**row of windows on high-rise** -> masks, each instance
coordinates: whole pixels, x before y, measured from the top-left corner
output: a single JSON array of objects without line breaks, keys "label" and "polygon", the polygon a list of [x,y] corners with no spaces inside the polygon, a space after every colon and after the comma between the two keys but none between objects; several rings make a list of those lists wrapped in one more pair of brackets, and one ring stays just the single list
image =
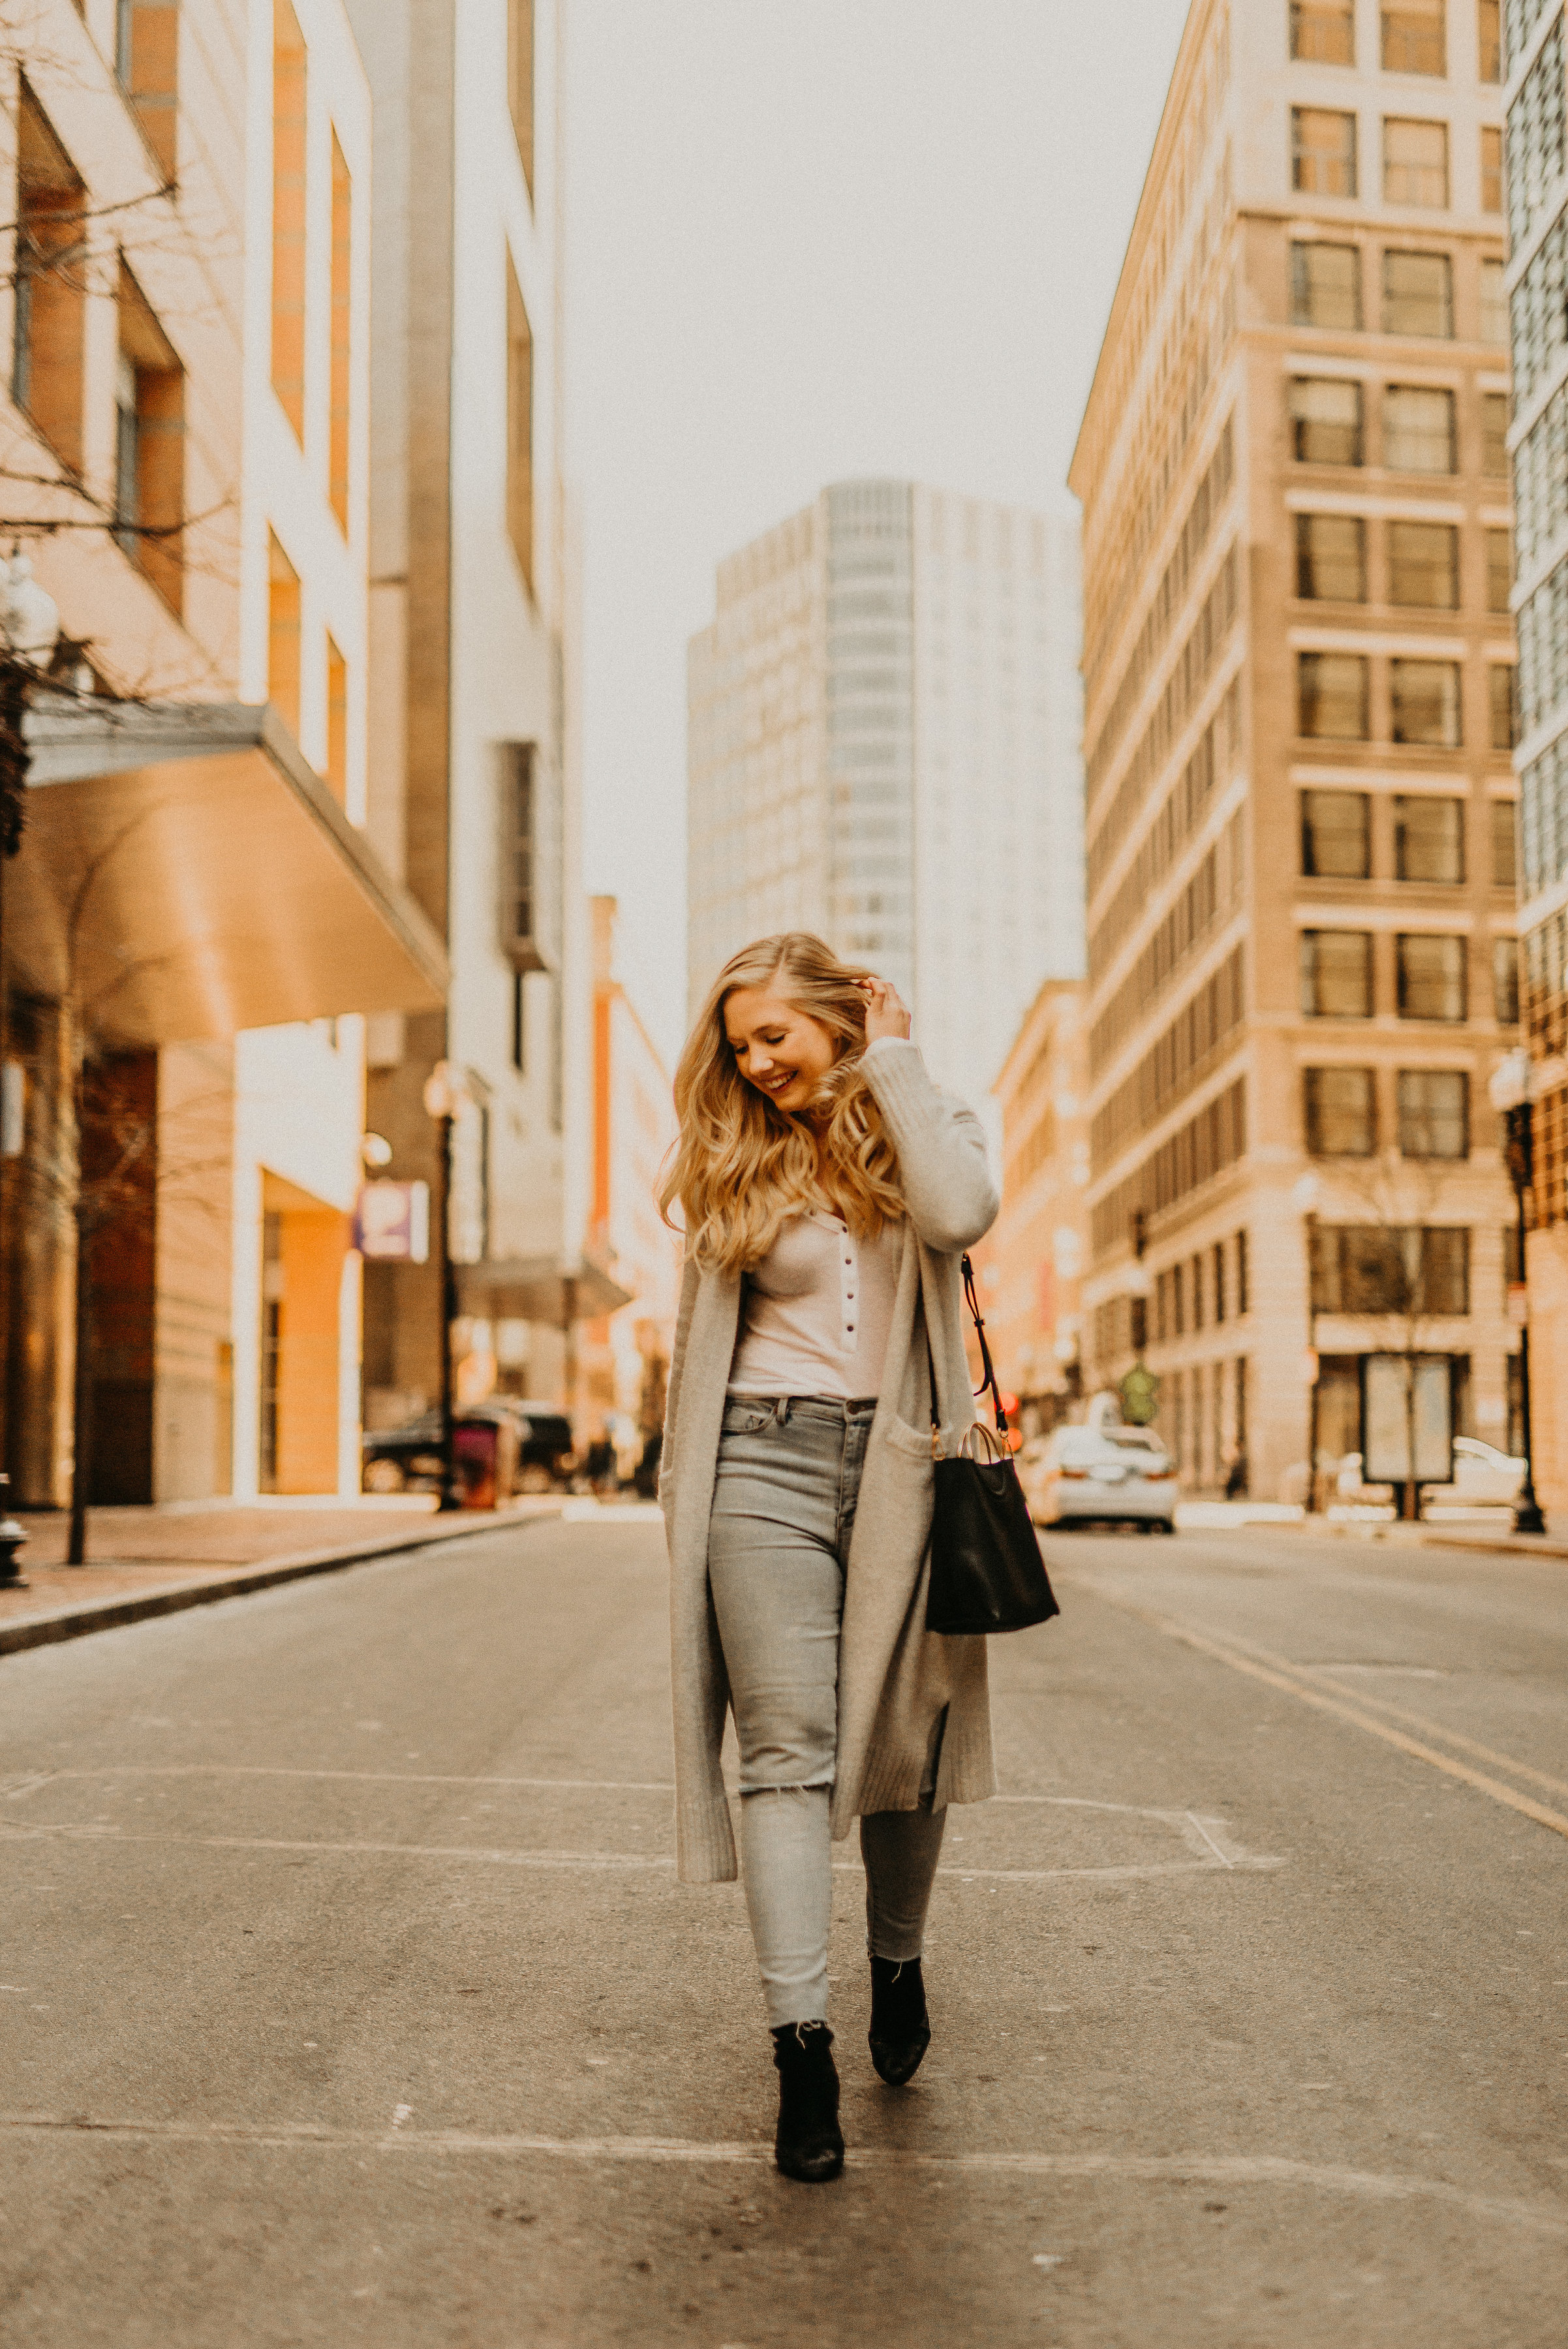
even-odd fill
[{"label": "row of windows on high-rise", "polygon": [[[1397,882],[1428,885],[1459,885],[1467,880],[1466,800],[1444,792],[1391,795],[1391,876]],[[1303,877],[1340,881],[1375,878],[1373,795],[1356,791],[1315,788],[1302,791],[1299,797],[1301,872]],[[1484,803],[1486,829],[1484,869],[1493,888],[1514,889],[1516,879],[1515,804],[1511,799],[1493,799]]]},{"label": "row of windows on high-rise", "polygon": [[[1448,0],[1385,0],[1379,11],[1379,61],[1383,71],[1444,78],[1448,72]],[[1355,64],[1355,0],[1289,0],[1289,47],[1292,59],[1320,64],[1352,66]],[[1475,23],[1479,78],[1484,83],[1500,83],[1502,78],[1501,0],[1476,0]]]},{"label": "row of windows on high-rise", "polygon": [[[1381,180],[1383,202],[1391,206],[1447,211],[1450,204],[1449,125],[1441,120],[1385,116],[1382,121]],[[1291,110],[1292,188],[1299,193],[1355,200],[1360,192],[1359,128],[1355,113],[1298,106]],[[1480,177],[1482,212],[1501,214],[1503,208],[1502,133],[1495,125],[1480,128]]]},{"label": "row of windows on high-rise", "polygon": [[[1360,1020],[1374,1018],[1380,1007],[1376,933],[1346,929],[1308,929],[1299,935],[1300,1009],[1303,1017]],[[1422,932],[1397,934],[1393,939],[1394,1006],[1399,1019],[1458,1025],[1470,1018],[1469,941],[1467,936]],[[1500,1025],[1513,1026],[1518,1020],[1518,942],[1510,936],[1492,938],[1492,1017]]]},{"label": "row of windows on high-rise", "polygon": [[[1375,669],[1386,670],[1386,738],[1394,743],[1442,750],[1464,747],[1461,665],[1453,660],[1396,657],[1376,666],[1367,656],[1342,651],[1302,651],[1297,654],[1297,733],[1302,739],[1364,742],[1374,739],[1372,693]],[[1488,664],[1487,743],[1494,750],[1508,750],[1517,739],[1516,678],[1512,662]]]},{"label": "row of windows on high-rise", "polygon": [[1154,1340],[1158,1342],[1244,1318],[1250,1310],[1248,1239],[1244,1229],[1159,1271],[1153,1285]]},{"label": "row of windows on high-rise", "polygon": [[[1366,325],[1364,247],[1358,243],[1297,240],[1290,246],[1290,302],[1293,325],[1360,333]],[[1453,256],[1446,253],[1385,247],[1380,254],[1380,329],[1385,335],[1431,339],[1456,338]],[[1502,259],[1484,255],[1479,260],[1477,336],[1480,343],[1502,347],[1510,341],[1509,314]]]},{"label": "row of windows on high-rise", "polygon": [[[1460,605],[1460,533],[1457,524],[1397,517],[1371,531],[1364,516],[1301,512],[1294,516],[1295,595],[1301,600],[1364,604],[1369,601],[1410,608],[1456,611]],[[1488,527],[1482,533],[1485,561],[1485,611],[1501,616],[1509,612],[1513,567],[1511,534],[1506,527]],[[1376,553],[1381,541],[1382,561],[1369,595],[1368,541]]]},{"label": "row of windows on high-rise", "polygon": [[[1456,393],[1449,388],[1385,383],[1380,393],[1356,380],[1315,376],[1290,378],[1286,392],[1291,455],[1295,462],[1359,469],[1372,463],[1390,471],[1448,476],[1460,470]],[[1509,402],[1506,393],[1487,391],[1480,396],[1482,477],[1506,480],[1509,473],[1508,448]],[[1377,438],[1374,457],[1368,457],[1368,416],[1376,422]]]},{"label": "row of windows on high-rise", "polygon": [[[1464,1161],[1470,1154],[1470,1078],[1466,1070],[1402,1069],[1394,1072],[1393,1129],[1400,1156],[1413,1160]],[[1303,1071],[1304,1130],[1308,1153],[1314,1155],[1367,1157],[1377,1154],[1380,1132],[1377,1071],[1367,1066],[1308,1067]]]}]

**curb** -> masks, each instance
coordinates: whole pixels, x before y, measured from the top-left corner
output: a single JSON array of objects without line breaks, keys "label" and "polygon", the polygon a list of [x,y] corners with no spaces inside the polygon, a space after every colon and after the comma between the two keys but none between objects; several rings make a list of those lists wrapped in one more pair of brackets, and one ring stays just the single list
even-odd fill
[{"label": "curb", "polygon": [[1522,1556],[1552,1560],[1568,1560],[1568,1544],[1550,1537],[1450,1533],[1424,1526],[1406,1531],[1394,1521],[1372,1525],[1337,1524],[1306,1521],[1297,1528],[1314,1538],[1376,1542],[1400,1548],[1448,1547],[1474,1554]]},{"label": "curb", "polygon": [[341,1571],[358,1564],[417,1551],[444,1542],[554,1521],[560,1512],[552,1509],[515,1518],[498,1517],[442,1527],[439,1532],[404,1534],[334,1548],[296,1553],[225,1575],[183,1583],[116,1599],[87,1600],[78,1605],[0,1625],[0,1656],[52,1644],[300,1580]]}]

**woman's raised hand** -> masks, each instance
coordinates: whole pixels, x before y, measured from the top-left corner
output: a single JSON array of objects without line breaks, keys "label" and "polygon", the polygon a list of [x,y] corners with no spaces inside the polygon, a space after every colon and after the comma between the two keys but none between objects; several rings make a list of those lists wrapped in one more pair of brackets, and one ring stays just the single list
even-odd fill
[{"label": "woman's raised hand", "polygon": [[910,1034],[911,1015],[890,983],[875,977],[869,977],[858,982],[867,999],[867,1044],[886,1038],[908,1040]]}]

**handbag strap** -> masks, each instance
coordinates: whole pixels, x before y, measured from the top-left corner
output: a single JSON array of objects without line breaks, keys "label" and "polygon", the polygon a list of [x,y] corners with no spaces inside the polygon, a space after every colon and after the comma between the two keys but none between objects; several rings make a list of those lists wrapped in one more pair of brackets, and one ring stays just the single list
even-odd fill
[{"label": "handbag strap", "polygon": [[[990,1391],[992,1398],[997,1432],[1005,1439],[1009,1433],[1006,1416],[988,1344],[971,1260],[966,1251],[961,1259],[961,1273],[965,1299],[978,1339],[983,1371],[982,1381],[973,1392],[977,1397]],[[935,1363],[928,1323],[925,1333],[929,1374],[931,1423],[934,1435],[940,1425]]]}]

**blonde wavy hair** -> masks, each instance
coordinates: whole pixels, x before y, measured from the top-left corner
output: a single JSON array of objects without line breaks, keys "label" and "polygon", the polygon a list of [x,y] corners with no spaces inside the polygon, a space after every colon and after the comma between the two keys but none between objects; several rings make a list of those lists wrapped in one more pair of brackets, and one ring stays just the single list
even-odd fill
[{"label": "blonde wavy hair", "polygon": [[[666,1222],[679,1201],[690,1251],[703,1268],[735,1274],[753,1268],[770,1252],[785,1220],[816,1207],[840,1215],[858,1238],[868,1238],[905,1215],[897,1157],[860,1063],[866,1046],[865,972],[841,962],[821,938],[796,931],[760,939],[733,956],[717,978],[682,1051],[673,1087],[680,1137],[658,1196]],[[728,1040],[723,1008],[732,991],[769,986],[829,1031],[836,1055],[805,1115],[787,1113],[742,1076]]]}]

